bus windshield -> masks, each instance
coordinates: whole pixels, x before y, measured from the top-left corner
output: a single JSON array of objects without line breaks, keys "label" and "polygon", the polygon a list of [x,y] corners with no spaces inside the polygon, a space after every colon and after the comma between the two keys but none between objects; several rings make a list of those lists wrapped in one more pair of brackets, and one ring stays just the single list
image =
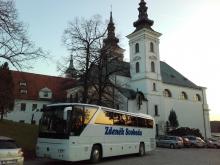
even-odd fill
[{"label": "bus windshield", "polygon": [[40,137],[50,137],[56,134],[57,138],[61,138],[68,134],[68,124],[67,120],[64,120],[64,112],[65,106],[50,106],[52,107],[47,107],[44,112],[40,121],[40,125],[39,134]]},{"label": "bus windshield", "polygon": [[91,107],[89,106],[75,105],[69,108],[72,110],[67,112],[67,116],[65,119],[65,108],[69,106],[50,106],[46,108],[44,112],[40,121],[39,137],[45,138],[66,139],[70,137],[68,136],[80,136],[80,135],[93,116],[97,110],[97,108]]}]

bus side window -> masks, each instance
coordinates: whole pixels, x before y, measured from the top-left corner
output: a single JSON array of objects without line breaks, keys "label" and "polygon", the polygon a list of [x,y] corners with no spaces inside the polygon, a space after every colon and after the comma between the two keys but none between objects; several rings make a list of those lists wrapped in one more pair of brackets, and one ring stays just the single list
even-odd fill
[{"label": "bus side window", "polygon": [[113,113],[111,112],[101,110],[98,115],[95,121],[95,124],[112,125],[113,125]]},{"label": "bus side window", "polygon": [[136,117],[127,115],[127,118],[126,125],[129,126],[135,127],[139,125],[137,123],[137,118]]},{"label": "bus side window", "polygon": [[114,125],[118,125],[123,126],[125,125],[125,115],[116,113],[114,113]]},{"label": "bus side window", "polygon": [[147,120],[147,128],[153,128],[154,122],[153,124],[153,120],[149,119],[145,119]]}]

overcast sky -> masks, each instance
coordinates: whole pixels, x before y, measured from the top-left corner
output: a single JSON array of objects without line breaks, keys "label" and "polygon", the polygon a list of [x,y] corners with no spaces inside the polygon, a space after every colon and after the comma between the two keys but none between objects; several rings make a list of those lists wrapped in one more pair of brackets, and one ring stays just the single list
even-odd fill
[{"label": "overcast sky", "polygon": [[[219,75],[220,67],[220,63],[219,59],[220,53],[220,0],[147,0],[148,8],[148,14],[150,19],[154,20],[154,24],[153,29],[163,34],[160,39],[160,54],[161,60],[166,62],[190,80],[200,86],[207,87],[207,97],[210,110],[211,120],[220,120],[220,108],[219,104],[220,88],[220,79]],[[90,17],[99,13],[102,17],[103,21],[109,19],[110,6],[112,5],[113,17],[116,27],[116,34],[120,34],[120,46],[126,49],[125,56],[126,61],[129,61],[129,56],[128,41],[126,36],[134,31],[133,23],[138,17],[138,9],[140,0],[14,0],[19,13],[19,19],[23,21],[28,27],[29,35],[36,45],[41,47],[49,52],[52,57],[51,61],[36,63],[34,67],[36,67],[28,72],[50,75],[59,75],[56,68],[56,63],[64,57],[68,57],[69,53],[62,44],[61,38],[64,30],[67,26],[67,23],[77,17],[92,18]]]}]

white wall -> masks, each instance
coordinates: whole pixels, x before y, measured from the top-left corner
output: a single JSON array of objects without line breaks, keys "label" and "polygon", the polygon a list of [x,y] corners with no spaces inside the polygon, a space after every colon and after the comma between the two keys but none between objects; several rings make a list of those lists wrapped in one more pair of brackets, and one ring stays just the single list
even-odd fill
[{"label": "white wall", "polygon": [[[40,111],[43,107],[43,105],[46,105],[50,103],[49,101],[45,101],[27,100],[15,100],[15,105],[13,111],[9,113],[8,112],[4,118],[10,120],[18,122],[23,121],[26,123],[31,123],[32,115],[34,115],[33,121],[34,120],[35,120],[37,125],[38,123],[39,125],[39,119],[41,118],[42,112]],[[25,103],[26,105],[26,109],[25,111],[21,111],[21,103]],[[32,111],[32,106],[33,104],[37,104],[37,107],[38,111]]]}]

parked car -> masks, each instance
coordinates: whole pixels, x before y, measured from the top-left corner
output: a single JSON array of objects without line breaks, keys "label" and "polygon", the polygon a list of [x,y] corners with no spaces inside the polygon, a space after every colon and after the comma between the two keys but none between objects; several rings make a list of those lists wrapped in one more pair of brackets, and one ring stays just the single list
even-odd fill
[{"label": "parked car", "polygon": [[1,136],[0,137],[0,165],[7,165],[11,164],[18,165],[23,165],[24,159],[22,149],[16,144],[15,140],[12,139],[7,137]]},{"label": "parked car", "polygon": [[190,147],[191,145],[191,144],[190,140],[186,137],[182,137],[183,141],[183,142],[184,147]]},{"label": "parked car", "polygon": [[156,139],[156,143],[158,147],[167,147],[172,149],[177,148],[182,148],[183,146],[183,141],[181,137],[175,136],[161,136]]},{"label": "parked car", "polygon": [[215,139],[211,138],[210,138],[206,140],[206,147],[211,148],[220,148],[220,140]]},{"label": "parked car", "polygon": [[206,146],[206,144],[204,140],[203,140],[199,137],[189,135],[187,136],[183,136],[187,138],[188,138],[191,144],[191,147],[197,147],[202,148]]}]

